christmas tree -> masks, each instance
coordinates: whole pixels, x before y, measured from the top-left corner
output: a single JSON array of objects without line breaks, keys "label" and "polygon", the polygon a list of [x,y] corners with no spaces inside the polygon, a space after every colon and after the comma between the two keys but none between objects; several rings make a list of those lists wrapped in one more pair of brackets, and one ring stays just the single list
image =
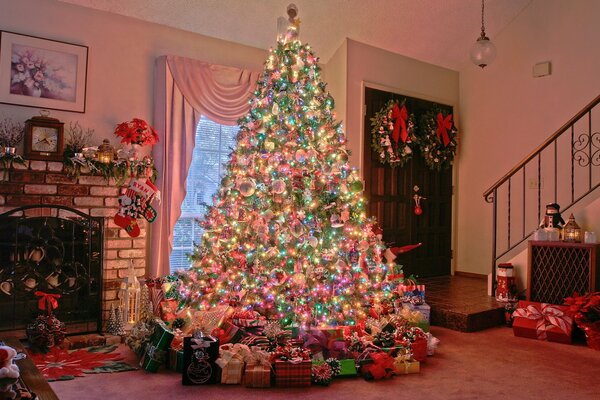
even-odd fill
[{"label": "christmas tree", "polygon": [[120,307],[115,308],[114,305],[111,305],[109,316],[106,327],[106,332],[112,335],[125,335],[123,321],[122,319]]},{"label": "christmas tree", "polygon": [[365,316],[364,305],[391,296],[391,283],[385,280],[387,266],[383,263],[381,253],[384,248],[379,237],[373,231],[373,222],[366,217],[363,184],[356,171],[349,166],[345,135],[334,115],[334,101],[321,80],[318,59],[309,46],[301,43],[297,38],[299,22],[292,13],[287,31],[278,38],[277,47],[271,50],[250,102],[250,112],[239,121],[240,128],[236,145],[218,191],[201,224],[204,229],[202,240],[192,256],[195,265],[183,278],[181,293],[192,305],[200,309],[207,309],[224,302],[259,311],[286,323],[294,321],[301,324],[351,324]]}]

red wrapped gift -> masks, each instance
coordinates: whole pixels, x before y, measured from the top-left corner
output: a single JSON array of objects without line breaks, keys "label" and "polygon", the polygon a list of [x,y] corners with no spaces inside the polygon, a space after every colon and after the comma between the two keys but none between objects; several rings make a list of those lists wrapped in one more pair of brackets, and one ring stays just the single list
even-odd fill
[{"label": "red wrapped gift", "polygon": [[515,336],[544,340],[563,343],[572,343],[572,337],[573,317],[568,307],[544,303],[524,301],[519,301],[518,308],[513,314],[514,319],[513,326],[513,331]]},{"label": "red wrapped gift", "polygon": [[171,322],[177,318],[176,313],[178,309],[178,302],[174,300],[164,300],[160,302],[160,315],[162,320],[166,322]]},{"label": "red wrapped gift", "polygon": [[413,358],[417,361],[421,362],[426,362],[427,358],[427,339],[419,336],[416,340],[411,343],[411,347]]},{"label": "red wrapped gift", "polygon": [[311,385],[311,380],[312,362],[309,360],[303,360],[298,362],[284,361],[275,361],[275,382],[277,387],[286,387],[309,386]]}]

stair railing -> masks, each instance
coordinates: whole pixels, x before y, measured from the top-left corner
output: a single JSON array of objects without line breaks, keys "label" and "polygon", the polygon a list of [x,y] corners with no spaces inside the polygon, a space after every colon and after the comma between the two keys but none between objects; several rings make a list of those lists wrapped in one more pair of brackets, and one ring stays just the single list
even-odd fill
[{"label": "stair railing", "polygon": [[492,242],[492,282],[495,282],[496,266],[499,260],[529,238],[539,226],[547,203],[557,203],[562,205],[561,212],[568,210],[600,186],[600,173],[598,168],[593,168],[600,166],[600,111],[600,96],[598,96],[493,185],[483,193],[485,201],[492,204],[492,221],[493,227]]}]

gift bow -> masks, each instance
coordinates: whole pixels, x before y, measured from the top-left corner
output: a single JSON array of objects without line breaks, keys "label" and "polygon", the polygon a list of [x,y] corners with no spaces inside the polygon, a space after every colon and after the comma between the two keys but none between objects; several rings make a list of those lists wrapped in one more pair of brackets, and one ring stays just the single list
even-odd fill
[{"label": "gift bow", "polygon": [[270,355],[266,351],[256,348],[252,348],[246,357],[246,361],[248,365],[260,365],[272,368],[272,364],[269,360]]},{"label": "gift bow", "polygon": [[452,114],[447,115],[445,119],[441,112],[437,114],[437,128],[436,133],[437,137],[442,139],[444,146],[446,146],[450,143],[450,139],[448,134],[448,130],[452,128]]},{"label": "gift bow", "polygon": [[41,310],[46,310],[49,312],[54,309],[58,308],[58,302],[56,299],[62,296],[59,294],[51,294],[40,291],[36,291],[34,294],[41,297],[38,301],[38,308]]},{"label": "gift bow", "polygon": [[406,107],[404,106],[401,108],[398,107],[398,103],[393,106],[391,118],[393,118],[394,129],[393,127],[392,138],[397,144],[399,137],[404,142],[406,142],[408,138],[408,134],[406,126],[406,121],[408,118],[408,113]]},{"label": "gift bow", "polygon": [[529,305],[525,308],[518,308],[513,314],[514,317],[522,317],[536,321],[536,330],[538,339],[543,340],[547,338],[546,332],[548,328],[556,327],[566,334],[569,334],[569,328],[572,323],[572,318],[556,307],[546,303],[542,303],[538,310],[534,305]]},{"label": "gift bow", "polygon": [[200,338],[192,338],[191,341],[191,348],[194,350],[201,348],[209,348],[211,344],[214,341]]},{"label": "gift bow", "polygon": [[233,359],[238,360],[243,363],[248,354],[250,354],[250,350],[247,345],[239,344],[232,345],[228,344],[220,346],[220,353],[219,358],[214,362],[219,366],[224,369]]}]

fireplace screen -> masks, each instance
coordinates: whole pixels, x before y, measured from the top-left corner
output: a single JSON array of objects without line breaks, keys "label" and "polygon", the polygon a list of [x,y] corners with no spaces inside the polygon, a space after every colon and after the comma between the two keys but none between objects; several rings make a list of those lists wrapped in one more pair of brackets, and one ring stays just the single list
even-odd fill
[{"label": "fireplace screen", "polygon": [[0,215],[0,331],[21,331],[39,314],[37,291],[61,295],[58,309],[54,312],[60,320],[66,323],[68,332],[90,332],[99,330],[102,316],[101,304],[102,288],[103,218],[90,216],[73,209],[61,206],[25,206]]}]

